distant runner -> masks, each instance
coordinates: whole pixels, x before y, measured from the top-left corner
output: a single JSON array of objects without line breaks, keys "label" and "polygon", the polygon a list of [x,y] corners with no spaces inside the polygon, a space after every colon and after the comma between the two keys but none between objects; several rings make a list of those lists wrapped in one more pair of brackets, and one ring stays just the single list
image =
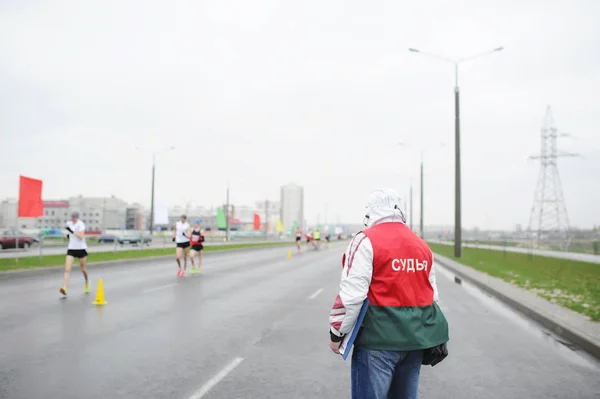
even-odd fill
[{"label": "distant runner", "polygon": [[[173,241],[176,242],[176,260],[178,265],[178,269],[177,276],[181,277],[185,277],[185,273],[187,269],[187,261],[190,244],[189,234],[190,227],[187,221],[186,215],[182,215],[181,220],[177,222],[174,231]],[[184,256],[184,267],[182,271],[181,267],[181,262],[180,260],[182,252]]]},{"label": "distant runner", "polygon": [[312,233],[311,230],[307,230],[309,231],[306,234],[306,244],[308,248],[311,244],[312,237]]},{"label": "distant runner", "polygon": [[59,290],[63,295],[67,296],[67,288],[71,269],[75,258],[79,258],[80,267],[85,279],[85,293],[90,293],[90,288],[86,266],[87,251],[87,246],[85,238],[85,225],[79,218],[79,213],[74,211],[71,215],[72,219],[67,225],[66,230],[70,233],[66,236],[69,240],[67,251],[63,285]]},{"label": "distant runner", "polygon": [[316,250],[320,248],[320,230],[317,228],[313,234],[313,238],[315,242],[314,245]]},{"label": "distant runner", "polygon": [[[194,227],[191,233],[191,244],[190,257],[192,266],[191,270],[189,274],[200,273],[200,268],[202,264],[203,250],[203,242],[205,241],[205,237],[202,235],[200,227],[200,220],[196,219],[194,222]],[[198,266],[196,269],[194,263],[196,253],[198,256]]]},{"label": "distant runner", "polygon": [[296,232],[296,244],[298,252],[299,253],[301,253],[301,245],[302,235],[302,231],[299,227]]}]

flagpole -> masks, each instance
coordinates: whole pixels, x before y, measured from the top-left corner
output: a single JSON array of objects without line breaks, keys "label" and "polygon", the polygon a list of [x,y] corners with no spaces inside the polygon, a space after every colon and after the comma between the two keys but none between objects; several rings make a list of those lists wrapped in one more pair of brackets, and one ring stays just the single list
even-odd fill
[{"label": "flagpole", "polygon": [[269,203],[268,198],[265,203],[265,240],[269,239],[268,238],[268,219],[269,215],[268,211]]},{"label": "flagpole", "polygon": [[[42,253],[43,237],[41,233],[41,227],[40,228],[39,239],[38,243],[39,253],[39,258],[41,261],[42,257]],[[41,218],[38,218],[39,223],[37,223],[41,226]]]},{"label": "flagpole", "polygon": [[18,218],[19,220],[19,200],[17,200],[16,209],[15,229],[14,232],[16,238],[15,255],[15,259],[16,263],[19,263],[18,250],[19,252],[19,236],[18,232],[19,224]]},{"label": "flagpole", "polygon": [[229,182],[227,183],[226,202],[226,210],[225,214],[226,224],[226,242],[229,242],[229,206],[230,208],[229,201],[229,190],[230,190],[229,186]]}]

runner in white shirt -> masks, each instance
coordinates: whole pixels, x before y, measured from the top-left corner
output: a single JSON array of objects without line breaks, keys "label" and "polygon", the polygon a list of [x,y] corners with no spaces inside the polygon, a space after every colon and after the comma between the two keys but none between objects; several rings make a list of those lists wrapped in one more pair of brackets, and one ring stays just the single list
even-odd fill
[{"label": "runner in white shirt", "polygon": [[69,240],[64,275],[64,284],[59,290],[63,295],[67,296],[67,288],[71,269],[75,258],[79,258],[80,267],[85,279],[85,293],[90,293],[90,287],[86,265],[87,255],[87,246],[85,238],[85,225],[79,218],[79,212],[73,212],[71,216],[72,220],[67,225],[66,229],[69,233],[67,236]]},{"label": "runner in white shirt", "polygon": [[[181,277],[185,277],[185,273],[187,269],[187,264],[188,254],[190,247],[190,226],[187,222],[187,218],[186,215],[182,215],[181,220],[177,222],[174,230],[173,241],[176,242],[176,260],[178,265],[178,269],[177,276]],[[184,258],[184,267],[182,271],[180,258],[183,252]]]}]

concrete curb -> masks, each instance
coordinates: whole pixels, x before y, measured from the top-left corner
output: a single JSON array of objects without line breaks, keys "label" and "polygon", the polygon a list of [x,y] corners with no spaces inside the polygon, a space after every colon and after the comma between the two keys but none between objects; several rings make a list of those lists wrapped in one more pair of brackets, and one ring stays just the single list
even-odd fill
[{"label": "concrete curb", "polygon": [[[559,320],[549,312],[545,312],[523,301],[513,298],[506,292],[502,292],[498,289],[494,288],[489,285],[470,276],[458,269],[452,262],[469,269],[469,273],[474,272],[483,276],[488,279],[495,278],[468,266],[459,263],[434,252],[436,262],[459,277],[497,298],[509,306],[545,327],[547,329],[571,342],[598,359],[600,359],[600,340],[595,339],[584,332],[580,331],[573,326]],[[508,283],[501,281],[513,290],[515,287]],[[564,309],[569,312],[573,312],[567,309]]]},{"label": "concrete curb", "polygon": [[[88,262],[88,266],[92,267],[121,265],[129,263],[136,263],[153,261],[170,259],[174,259],[174,252],[172,252],[167,255],[153,256],[134,258],[127,258],[108,261]],[[0,280],[7,279],[11,277],[17,276],[46,273],[64,269],[64,265],[59,265],[55,266],[46,266],[31,268],[19,269],[0,271]],[[257,245],[254,247],[223,249],[205,252],[204,256],[211,256],[221,254],[252,251],[262,249],[286,248],[286,246],[282,244],[283,245],[269,245],[263,246]],[[78,268],[78,264],[74,264],[73,268]]]}]

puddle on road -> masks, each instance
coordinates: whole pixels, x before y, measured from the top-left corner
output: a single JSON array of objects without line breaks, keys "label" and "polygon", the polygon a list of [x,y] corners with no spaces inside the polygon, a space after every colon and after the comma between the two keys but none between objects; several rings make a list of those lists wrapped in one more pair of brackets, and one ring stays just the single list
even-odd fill
[{"label": "puddle on road", "polygon": [[[498,313],[511,320],[521,327],[527,332],[544,341],[568,360],[582,366],[594,369],[600,368],[600,361],[567,340],[553,333],[538,323],[528,318],[488,293],[461,278],[461,282],[460,287],[469,294],[478,299],[488,308]],[[436,274],[439,272],[451,282],[458,285],[455,279],[456,275],[452,272],[439,264],[436,264]]]}]

